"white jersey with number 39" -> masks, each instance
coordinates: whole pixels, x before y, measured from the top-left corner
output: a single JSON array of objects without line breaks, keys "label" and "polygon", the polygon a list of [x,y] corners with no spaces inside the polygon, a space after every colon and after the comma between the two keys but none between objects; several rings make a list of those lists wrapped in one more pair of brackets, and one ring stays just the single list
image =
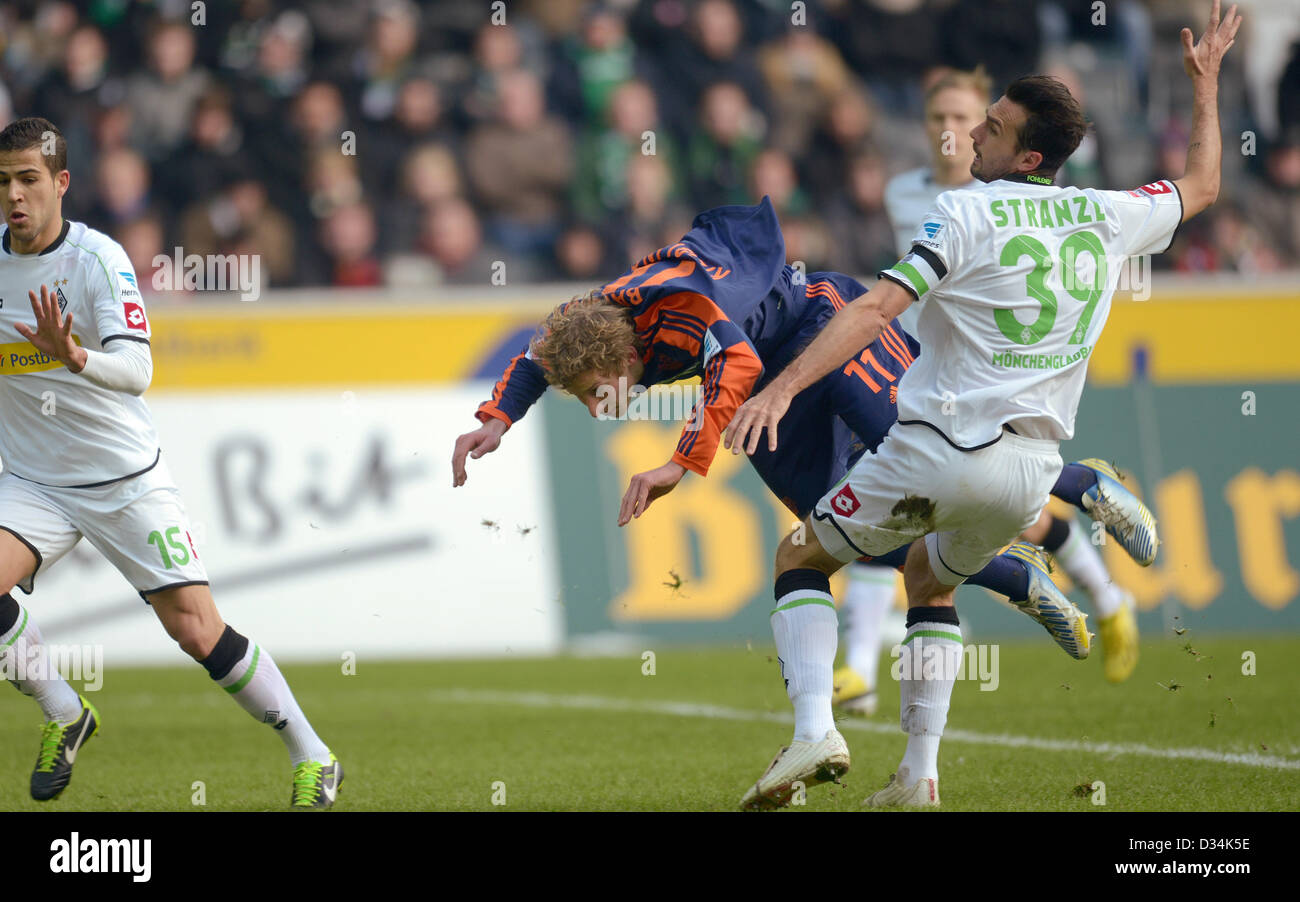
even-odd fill
[{"label": "white jersey with number 39", "polygon": [[998,440],[1003,424],[1030,438],[1065,440],[1071,438],[1089,356],[1103,328],[1123,264],[1129,257],[1166,250],[1182,217],[1181,197],[1171,181],[1156,182],[1133,191],[1104,191],[999,180],[979,187],[944,192],[923,219],[908,255],[882,274],[915,295],[920,312],[917,337],[924,351],[898,383],[899,423],[924,422],[944,433],[957,446],[970,449]]}]

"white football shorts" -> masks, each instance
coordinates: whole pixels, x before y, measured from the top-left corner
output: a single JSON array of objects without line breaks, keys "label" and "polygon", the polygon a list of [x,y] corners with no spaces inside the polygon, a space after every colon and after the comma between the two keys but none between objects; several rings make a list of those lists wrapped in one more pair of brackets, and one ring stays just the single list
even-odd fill
[{"label": "white football shorts", "polygon": [[821,499],[813,513],[813,529],[825,551],[840,560],[848,563],[864,555],[876,557],[925,536],[932,569],[941,583],[955,586],[979,572],[1008,544],[1037,520],[1063,467],[1057,441],[1026,438],[1005,430],[997,442],[975,451],[957,450],[938,430],[919,424],[894,424],[874,454],[864,454],[847,476]]},{"label": "white football shorts", "polygon": [[37,568],[17,585],[27,594],[32,593],[36,576],[50,568],[84,537],[109,561],[146,600],[154,592],[189,584],[208,584],[207,575],[193,542],[192,531],[179,492],[164,459],[160,457],[156,465],[144,474],[96,488],[71,488],[51,487],[25,480],[7,472],[0,473],[0,527],[22,541],[37,557]]}]

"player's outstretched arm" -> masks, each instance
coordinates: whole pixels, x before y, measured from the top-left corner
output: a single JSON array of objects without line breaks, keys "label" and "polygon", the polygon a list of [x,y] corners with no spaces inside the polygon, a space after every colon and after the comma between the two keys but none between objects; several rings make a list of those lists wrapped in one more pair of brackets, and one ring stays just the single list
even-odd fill
[{"label": "player's outstretched arm", "polygon": [[795,396],[852,357],[876,339],[882,330],[912,302],[914,296],[890,279],[881,279],[868,292],[842,308],[811,344],[762,391],[741,405],[724,434],[724,446],[737,453],[743,448],[750,456],[756,451],[762,432],[767,429],[769,451],[775,451],[778,443],[777,426]]},{"label": "player's outstretched arm", "polygon": [[617,525],[621,527],[627,525],[633,518],[639,518],[653,501],[673,490],[687,472],[686,468],[675,461],[670,461],[660,467],[633,476],[622,500],[618,516]]},{"label": "player's outstretched arm", "polygon": [[541,367],[531,359],[529,351],[525,350],[513,358],[494,387],[491,399],[480,405],[474,416],[483,424],[478,430],[458,436],[453,453],[453,487],[464,485],[467,479],[465,464],[468,455],[476,459],[497,449],[502,435],[538,401],[547,388],[547,382]]},{"label": "player's outstretched arm", "polygon": [[1233,44],[1241,21],[1235,4],[1221,21],[1219,0],[1214,0],[1209,26],[1199,41],[1194,44],[1192,29],[1184,28],[1181,33],[1184,68],[1194,85],[1194,108],[1185,175],[1173,182],[1179,189],[1183,205],[1182,221],[1186,221],[1214,203],[1219,194],[1222,153],[1222,145],[1217,105],[1218,80],[1222,58]]},{"label": "player's outstretched arm", "polygon": [[490,418],[480,428],[458,437],[455,444],[452,463],[453,473],[453,487],[463,486],[467,479],[465,464],[467,456],[477,459],[497,449],[500,444],[501,437],[509,427],[500,419]]},{"label": "player's outstretched arm", "polygon": [[[662,311],[671,310],[683,319],[688,317],[705,327],[704,335],[693,339],[693,349],[702,368],[701,395],[684,427],[673,455],[665,465],[633,475],[621,503],[617,523],[621,527],[640,517],[654,501],[672,491],[688,471],[705,477],[721,441],[722,431],[743,401],[749,396],[763,371],[762,362],[746,335],[707,297],[689,292],[679,292],[662,298],[656,303]],[[675,349],[684,349],[678,337],[672,344]]]}]

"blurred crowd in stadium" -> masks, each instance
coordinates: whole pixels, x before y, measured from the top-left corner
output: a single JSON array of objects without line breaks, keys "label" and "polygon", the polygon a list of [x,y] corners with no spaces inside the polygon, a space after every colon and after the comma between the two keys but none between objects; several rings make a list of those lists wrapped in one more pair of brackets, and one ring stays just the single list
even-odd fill
[{"label": "blurred crowd in stadium", "polygon": [[[64,213],[113,235],[127,250],[146,285],[157,254],[257,254],[270,286],[489,285],[493,261],[505,261],[508,283],[611,278],[638,257],[679,238],[698,209],[771,196],[783,220],[790,258],[820,268],[868,275],[897,259],[882,200],[887,179],[930,160],[921,124],[923,86],[945,67],[986,67],[997,93],[1012,78],[1034,70],[1059,75],[1082,100],[1095,129],[1064,170],[1062,182],[1121,189],[1182,173],[1191,111],[1190,82],[1182,73],[1179,27],[1204,28],[1210,0],[809,0],[526,0],[411,3],[406,0],[219,0],[195,4],[173,0],[0,0],[0,124],[22,115],[45,115],[65,132],[73,180]],[[1224,191],[1211,214],[1194,220],[1156,265],[1183,271],[1259,274],[1300,266],[1300,5],[1294,0],[1246,2],[1242,52],[1229,56],[1219,98],[1225,137]]]}]

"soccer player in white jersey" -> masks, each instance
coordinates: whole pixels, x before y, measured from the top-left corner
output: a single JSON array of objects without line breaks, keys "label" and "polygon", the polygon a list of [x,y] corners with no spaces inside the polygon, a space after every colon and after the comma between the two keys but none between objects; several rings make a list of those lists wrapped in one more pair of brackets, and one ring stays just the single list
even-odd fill
[{"label": "soccer player in white jersey", "polygon": [[[932,165],[910,170],[891,179],[885,189],[884,201],[900,255],[906,253],[922,218],[942,191],[979,184],[970,174],[973,151],[969,131],[981,120],[989,98],[989,78],[981,72],[953,72],[946,73],[928,89],[925,96],[924,125],[932,156]],[[885,623],[893,607],[897,586],[896,573],[884,568],[858,562],[848,568],[843,604],[845,663],[833,673],[833,705],[848,713],[872,717],[877,709],[876,679]],[[898,319],[909,334],[917,335],[917,310],[909,306]],[[1037,542],[1039,537],[1028,533],[1024,538]]]},{"label": "soccer player in white jersey", "polygon": [[83,537],[102,553],[152,607],[168,634],[247,712],[276,731],[288,749],[293,769],[292,808],[330,808],[342,778],[342,767],[314,731],[268,652],[221,621],[178,494],[142,395],[151,381],[150,328],[133,269],[123,249],[105,234],[62,218],[62,199],[69,186],[66,140],[55,126],[43,118],[23,118],[0,130],[0,204],[5,226],[0,241],[0,373],[0,666],[19,690],[37,700],[46,720],[30,789],[35,800],[53,800],[68,785],[76,756],[100,725],[99,713],[56,672],[30,665],[43,655],[43,638],[33,613],[10,594],[16,585],[30,596],[37,580]]},{"label": "soccer player in white jersey", "polygon": [[[837,624],[827,577],[852,559],[909,546],[904,572],[909,604],[900,691],[901,727],[908,737],[905,755],[888,785],[866,801],[874,807],[939,804],[937,756],[962,647],[952,591],[1036,520],[1062,467],[1058,443],[1071,437],[1089,355],[1104,326],[1121,265],[1128,257],[1167,250],[1179,225],[1212,204],[1218,196],[1222,152],[1217,107],[1219,65],[1241,22],[1234,5],[1222,20],[1215,0],[1208,28],[1196,44],[1189,28],[1181,31],[1184,67],[1194,85],[1194,107],[1185,176],[1125,192],[1057,187],[1052,177],[1081,141],[1088,127],[1078,103],[1058,80],[1034,75],[1013,82],[972,132],[975,154],[971,170],[983,186],[943,193],[914,236],[911,251],[866,294],[846,305],[798,358],[738,410],[724,437],[726,447],[753,453],[766,430],[769,449],[777,446],[776,426],[794,396],[834,367],[915,301],[918,305],[921,354],[899,382],[899,419],[873,456],[866,456],[817,505],[801,545],[788,537],[777,550],[774,630],[783,670],[799,721],[825,727],[821,741],[794,741],[780,752],[743,800],[787,804],[793,782],[818,783],[847,767],[847,745],[834,727],[830,699]],[[1079,622],[1078,642],[1085,649],[1089,638]]]},{"label": "soccer player in white jersey", "polygon": [[[975,152],[970,132],[982,119],[990,98],[990,80],[982,70],[968,71],[950,70],[934,81],[925,92],[924,125],[931,150],[931,165],[904,172],[892,179],[885,188],[885,204],[900,256],[907,253],[920,226],[942,192],[976,186],[981,183],[970,175]],[[1122,682],[1132,675],[1138,661],[1138,629],[1131,595],[1113,582],[1099,554],[1072,517],[1060,517],[1045,510],[1022,538],[1051,552],[1066,574],[1088,594],[1097,614],[1105,677],[1112,682]],[[896,586],[893,574],[867,565],[851,565],[843,602],[845,662],[834,674],[834,704],[847,712],[871,716],[877,706],[873,682],[877,671],[884,622],[893,604]],[[898,318],[907,330],[916,336],[918,308],[913,304]],[[1104,461],[1092,459],[1079,462],[1097,470],[1101,479],[1114,478],[1114,470]]]}]

